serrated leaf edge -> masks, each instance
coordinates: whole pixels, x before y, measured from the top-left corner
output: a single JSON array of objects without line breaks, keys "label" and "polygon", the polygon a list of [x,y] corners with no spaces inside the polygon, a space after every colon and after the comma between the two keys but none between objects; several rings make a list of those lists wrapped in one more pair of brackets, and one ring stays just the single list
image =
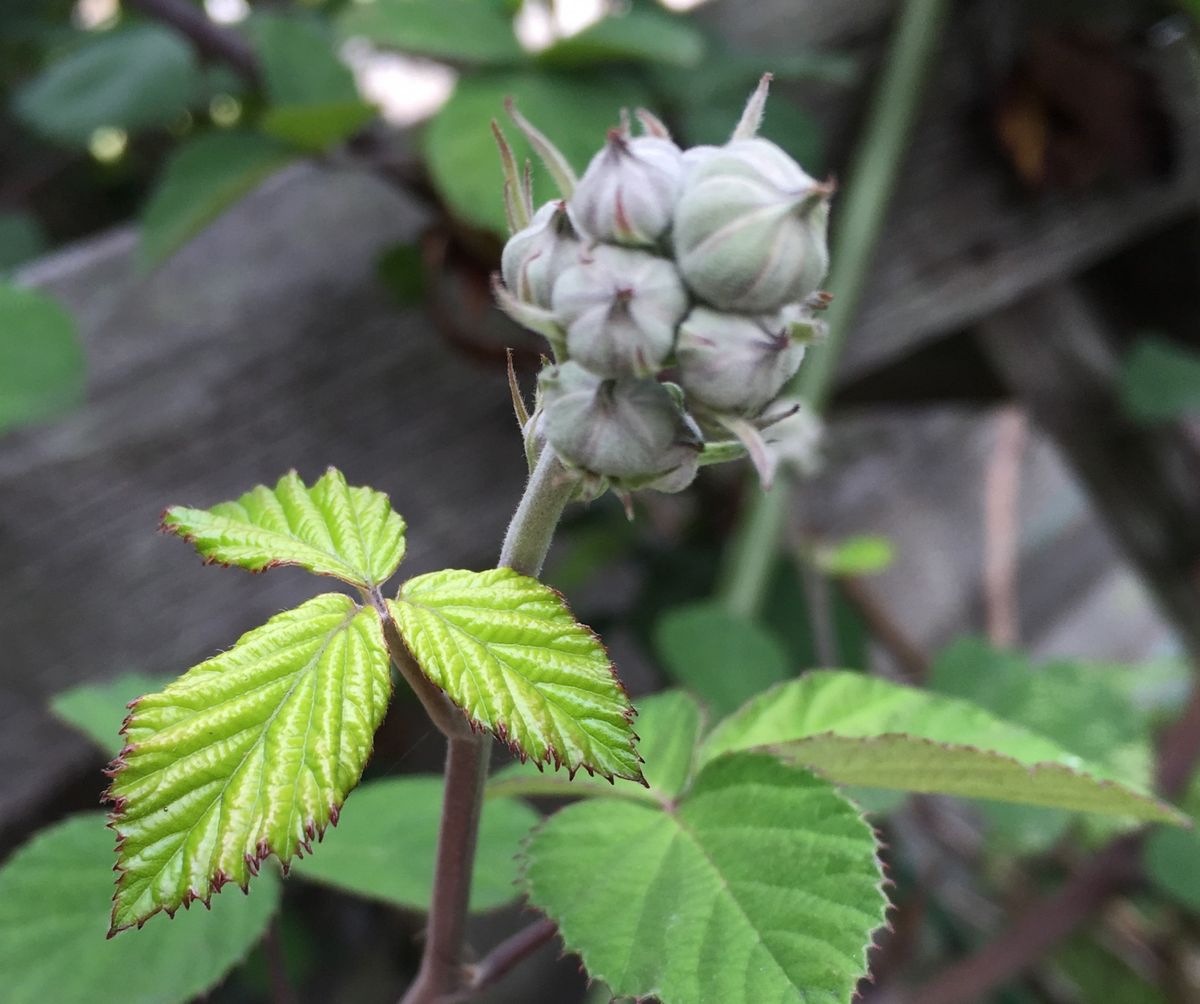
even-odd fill
[{"label": "serrated leaf edge", "polygon": [[[201,559],[202,565],[226,568],[236,568],[254,575],[262,574],[273,569],[283,567],[305,567],[297,561],[272,559],[259,568],[252,569],[239,564],[222,561],[213,556],[200,554],[196,536],[187,532],[180,525],[169,523],[169,518],[176,509],[188,509],[203,512],[212,517],[211,507],[198,507],[179,504],[174,504],[163,509],[160,514],[157,530],[162,534],[179,538],[193,548]],[[373,582],[364,577],[340,575],[333,572],[305,569],[309,574],[334,579],[364,590],[378,590],[387,580]],[[307,485],[297,469],[292,466],[275,482],[294,474],[308,492],[322,479],[316,479],[312,485]],[[322,477],[335,473],[345,478],[344,474],[335,465],[328,465]],[[393,513],[400,518],[407,532],[407,524],[402,515],[393,509]],[[337,559],[350,568],[350,564],[338,555]],[[397,573],[395,568],[387,578],[388,580]],[[401,563],[405,556],[402,552]]]},{"label": "serrated leaf edge", "polygon": [[[105,939],[111,939],[121,932],[132,928],[141,929],[145,923],[160,912],[172,920],[180,908],[189,909],[192,903],[199,901],[207,909],[211,909],[211,898],[222,891],[231,880],[221,869],[209,879],[207,888],[202,892],[189,888],[178,906],[168,907],[161,905],[135,922],[118,925],[116,919],[120,874],[127,870],[119,863],[125,837],[118,828],[127,799],[112,793],[120,772],[128,765],[124,757],[137,749],[136,743],[123,746],[102,773],[111,780],[101,796],[101,802],[112,805],[106,826],[116,834],[114,850],[118,858],[112,869],[117,875],[110,926]],[[280,858],[261,839],[254,853],[244,855],[249,875],[244,883],[234,883],[248,896],[250,879],[258,876],[263,861],[275,856],[283,875],[288,876],[292,857],[300,859],[313,853],[312,841],[322,842],[327,828],[310,819],[305,824],[306,839],[286,859]],[[329,824],[336,827],[340,817],[341,807],[361,782],[362,771],[358,780],[348,789],[342,802],[329,804]],[[126,703],[129,710],[118,732],[119,737],[126,735],[138,704],[146,694]],[[372,607],[364,607],[348,597],[354,611],[347,620],[347,625],[365,609],[370,609],[378,619],[380,613]],[[374,752],[374,734],[363,764],[363,773]],[[388,701],[394,695],[394,683]]]},{"label": "serrated leaf edge", "polygon": [[[1031,777],[1041,773],[1064,773],[1072,777],[1085,779],[1100,787],[1118,791],[1156,810],[1164,811],[1168,819],[1161,815],[1153,817],[1153,821],[1177,825],[1186,828],[1192,828],[1192,819],[1173,805],[1151,794],[1141,792],[1124,782],[1110,779],[1055,761],[1038,761],[1032,764],[1027,764],[1008,754],[975,745],[943,742],[902,732],[889,732],[866,736],[847,736],[831,730],[781,742],[756,745],[723,751],[705,762],[742,752],[764,752],[782,759],[796,760],[813,773],[834,784],[841,784],[830,777],[819,767],[803,763],[791,749],[810,740],[830,738],[866,746],[878,745],[884,740],[900,739],[953,752],[961,751],[975,753],[1010,763],[1026,771]],[[1028,804],[1061,809],[1066,807],[1039,803],[1014,802],[1009,804]],[[1092,812],[1105,815],[1116,815],[1102,810],[1073,810],[1069,808],[1065,811]],[[890,788],[884,785],[876,785],[888,790],[915,791],[907,788]],[[954,795],[953,797],[970,797],[987,798],[983,796]],[[1008,801],[1003,799],[987,799],[993,801]]]},{"label": "serrated leaf edge", "polygon": [[[411,658],[433,686],[443,693],[462,713],[474,732],[490,733],[499,741],[522,763],[531,762],[541,772],[551,764],[555,773],[565,766],[559,751],[550,745],[539,757],[529,753],[509,738],[508,729],[501,722],[493,729],[471,715],[435,680],[426,671],[406,638],[399,622],[392,614],[391,604],[404,603],[432,610],[403,597],[403,589],[412,579],[403,582],[394,598],[386,600],[387,615]],[[600,635],[588,625],[578,621],[563,592],[538,580],[532,579],[541,587],[554,595],[570,615],[575,626],[585,631],[598,646],[604,655],[608,671],[626,703],[621,715],[631,727],[629,747],[638,763],[644,763],[637,746],[640,736],[631,728],[637,713],[608,649]],[[614,785],[617,777],[639,784],[646,788],[650,787],[639,767],[637,776],[601,771],[583,762],[567,769],[569,782],[582,769],[592,777],[599,777]],[[443,569],[442,571],[472,571],[457,569]]]},{"label": "serrated leaf edge", "polygon": [[[882,853],[889,848],[879,832],[858,804],[834,785],[837,795],[853,809],[856,817],[863,824],[870,835],[874,848],[873,859],[880,876],[875,888],[883,902],[880,917],[863,947],[862,970],[856,978],[856,983],[866,979],[873,982],[869,966],[869,957],[880,933],[894,931],[887,912],[898,908],[887,895],[887,888],[895,886]],[[530,864],[529,846],[553,818],[572,807],[573,803],[549,814],[533,827],[521,842],[517,857],[518,873],[515,881],[521,888],[523,908],[536,911],[554,922],[558,928],[558,936],[564,947],[560,957],[570,954],[579,957],[589,990],[595,981],[603,982],[611,989],[613,984],[609,978],[596,972],[588,965],[586,951],[572,947],[561,920],[552,916],[534,903],[527,872]],[[673,816],[686,799],[691,788],[690,782],[673,807],[644,801],[634,803],[652,811],[657,810]],[[655,988],[634,997],[611,997],[612,1001],[631,1000],[636,1004],[655,1004],[661,1000],[662,988]],[[754,750],[737,750],[724,755],[752,752]],[[803,770],[820,777],[817,772],[802,766]],[[856,998],[860,996],[856,988],[852,996]]]}]

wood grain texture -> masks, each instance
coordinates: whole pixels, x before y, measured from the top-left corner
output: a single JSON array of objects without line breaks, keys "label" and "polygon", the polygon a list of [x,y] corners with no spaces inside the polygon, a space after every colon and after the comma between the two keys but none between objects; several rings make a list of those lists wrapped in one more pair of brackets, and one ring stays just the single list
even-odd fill
[{"label": "wood grain texture", "polygon": [[121,231],[36,264],[20,276],[64,301],[80,320],[89,364],[87,404],[57,423],[7,436],[0,451],[0,552],[6,589],[0,609],[0,635],[6,639],[0,678],[0,755],[8,766],[0,790],[0,818],[8,819],[90,753],[85,743],[46,718],[46,697],[83,679],[138,669],[170,676],[235,641],[239,634],[322,587],[299,570],[281,569],[263,576],[202,566],[187,546],[155,532],[161,509],[172,502],[208,506],[297,466],[307,479],[334,463],[353,481],[386,490],[410,526],[409,574],[445,564],[484,568],[494,563],[509,510],[517,501],[525,471],[503,374],[474,367],[447,349],[421,312],[396,310],[373,278],[376,253],[393,242],[416,238],[423,215],[393,191],[364,176],[299,167],[279,175],[150,276],[134,273],[131,234]]}]

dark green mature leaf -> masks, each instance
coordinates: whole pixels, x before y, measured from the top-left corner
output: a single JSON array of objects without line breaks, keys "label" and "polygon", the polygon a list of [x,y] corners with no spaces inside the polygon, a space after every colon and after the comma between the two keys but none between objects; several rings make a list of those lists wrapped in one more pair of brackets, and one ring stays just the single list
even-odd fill
[{"label": "dark green mature leaf", "polygon": [[354,100],[359,96],[351,70],[336,56],[335,39],[331,30],[318,17],[295,13],[281,14],[256,13],[250,20],[250,31],[261,63],[264,82],[269,99],[274,106],[313,105]]},{"label": "dark green mature leaf", "polygon": [[374,119],[376,112],[375,107],[360,100],[314,104],[284,106],[268,109],[259,122],[260,129],[268,135],[302,149],[316,152],[326,149],[349,138]]},{"label": "dark green mature leaf", "polygon": [[42,420],[70,408],[81,400],[84,388],[85,361],[72,316],[54,300],[36,291],[0,281],[0,432],[15,426]]},{"label": "dark green mature leaf", "polygon": [[240,566],[256,572],[283,565],[295,565],[319,575],[328,575],[365,588],[380,585],[392,576],[404,557],[406,543],[404,519],[393,511],[386,495],[367,487],[350,487],[339,470],[331,468],[309,488],[294,470],[281,477],[273,489],[261,484],[237,499],[204,510],[175,506],[164,512],[162,528],[188,540],[206,561]]},{"label": "dark green mature leaf", "polygon": [[730,751],[761,748],[803,764],[838,783],[983,798],[1177,823],[1186,818],[1177,810],[1103,766],[1089,763],[1053,742],[1022,727],[1001,720],[966,702],[844,671],[816,671],[770,690],[721,723],[705,741],[703,755],[706,762]]},{"label": "dark green mature leaf", "polygon": [[511,64],[525,59],[525,53],[517,41],[510,18],[494,5],[473,0],[373,0],[367,3],[349,5],[339,19],[338,28],[343,37],[364,37],[381,45],[420,55],[481,64]]},{"label": "dark green mature leaf", "polygon": [[663,667],[674,680],[692,690],[718,715],[728,714],[756,694],[788,677],[788,657],[784,648],[771,632],[751,620],[730,613],[722,604],[707,601],[667,610],[655,625],[654,638],[656,652]]},{"label": "dark green mature leaf", "polygon": [[517,763],[498,771],[489,781],[488,796],[518,795],[530,797],[539,795],[565,797],[580,796],[629,798],[641,802],[659,803],[677,798],[689,783],[696,766],[696,749],[704,724],[704,712],[693,697],[681,691],[666,691],[639,699],[637,726],[639,736],[638,749],[645,762],[643,766],[647,787],[618,778],[613,784],[591,777],[568,778],[560,772],[546,773],[531,763]]},{"label": "dark green mature leaf", "polygon": [[233,648],[193,668],[162,691],[137,701],[123,731],[129,743],[114,764],[109,798],[114,804],[112,826],[118,836],[118,879],[112,919],[113,933],[200,898],[205,902],[229,880],[245,887],[269,853],[286,863],[337,819],[343,802],[360,777],[391,694],[390,666],[377,613],[340,594],[324,594],[281,614],[241,638]]},{"label": "dark green mature leaf", "polygon": [[33,258],[44,251],[48,245],[46,235],[38,220],[28,212],[0,212],[0,271],[9,269]]},{"label": "dark green mature leaf", "polygon": [[694,67],[704,58],[706,45],[704,35],[695,25],[686,19],[650,9],[635,9],[609,15],[575,34],[557,41],[539,55],[539,61],[546,65],[566,67],[621,61],[661,63],[681,67]]},{"label": "dark green mature leaf", "polygon": [[[520,111],[556,144],[576,170],[581,170],[602,146],[608,129],[619,121],[620,109],[650,105],[649,94],[629,79],[611,72],[602,75],[515,72],[474,74],[460,79],[451,98],[431,121],[424,136],[427,161],[435,186],[456,216],[501,235],[507,232],[502,195],[503,176],[489,120],[504,120],[504,98],[513,97]],[[535,201],[539,204],[559,196],[543,170],[534,170]],[[505,129],[519,164],[534,154],[517,129]]]},{"label": "dark green mature leaf", "polygon": [[531,901],[557,923],[567,948],[580,954],[590,976],[607,984],[618,996],[653,997],[665,1004],[760,1004],[765,1001],[845,1002],[865,969],[865,947],[884,919],[885,902],[873,834],[853,806],[825,781],[761,755],[737,754],[709,764],[674,811],[622,801],[586,800],[561,809],[533,834],[525,853],[525,884]]},{"label": "dark green mature leaf", "polygon": [[123,744],[120,737],[121,726],[128,713],[128,704],[141,696],[160,689],[169,682],[161,678],[138,673],[130,673],[108,681],[84,684],[55,695],[51,702],[51,708],[55,715],[85,734],[101,748],[115,756]]},{"label": "dark green mature leaf", "polygon": [[1168,420],[1200,411],[1200,353],[1183,348],[1161,337],[1151,336],[1139,340],[1125,361],[1120,376],[1120,390],[1123,404],[1127,413],[1138,419],[1151,422]]},{"label": "dark green mature leaf", "polygon": [[406,644],[423,671],[473,720],[510,744],[522,757],[567,768],[571,775],[581,768],[606,778],[619,777],[642,781],[639,759],[634,749],[633,711],[601,642],[589,628],[577,623],[562,597],[536,580],[506,568],[481,572],[446,570],[409,579],[388,607]]},{"label": "dark green mature leaf", "polygon": [[252,18],[251,29],[262,64],[266,88],[272,105],[263,116],[259,127],[269,135],[306,150],[321,150],[347,139],[375,117],[375,108],[360,99],[352,73],[336,55],[334,33],[316,17],[291,14],[257,14]]},{"label": "dark green mature leaf", "polygon": [[180,1004],[201,997],[239,963],[261,937],[278,906],[280,882],[269,872],[260,877],[252,896],[220,897],[209,912],[197,910],[178,915],[172,923],[153,925],[134,937],[105,940],[110,910],[112,838],[101,813],[87,813],[69,818],[37,834],[0,868],[0,973],[4,974],[3,1000],[8,1004],[97,1004],[111,987],[124,1004]]},{"label": "dark green mature leaf", "polygon": [[[426,910],[430,904],[444,783],[440,777],[417,776],[366,782],[355,792],[353,810],[326,839],[319,855],[295,863],[292,873],[367,897],[416,910]],[[518,895],[516,855],[521,843],[541,817],[519,801],[495,797],[486,803],[479,834],[472,883],[471,908],[478,911],[491,909],[512,901]]]},{"label": "dark green mature leaf", "polygon": [[139,256],[143,265],[155,265],[170,256],[234,203],[252,190],[265,178],[298,156],[298,152],[267,136],[242,132],[216,132],[203,135],[180,146],[171,157],[142,215],[142,230]]},{"label": "dark green mature leaf", "polygon": [[1143,860],[1147,875],[1151,883],[1162,895],[1196,913],[1200,913],[1200,834],[1195,830],[1185,830],[1174,827],[1160,827],[1152,833],[1146,843]]},{"label": "dark green mature leaf", "polygon": [[178,34],[158,25],[144,24],[87,37],[71,54],[56,62],[18,91],[14,104],[17,114],[30,126],[50,138],[69,144],[85,145],[96,128],[107,126],[131,130],[168,123],[185,111],[201,80],[191,47]]}]

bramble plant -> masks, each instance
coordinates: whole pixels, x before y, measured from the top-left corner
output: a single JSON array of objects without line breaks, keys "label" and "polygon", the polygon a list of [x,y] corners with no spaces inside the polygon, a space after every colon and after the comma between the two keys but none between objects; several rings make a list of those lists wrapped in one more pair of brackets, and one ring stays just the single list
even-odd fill
[{"label": "bramble plant", "polygon": [[[949,794],[1173,823],[1186,819],[1132,772],[1086,761],[1054,740],[963,700],[848,671],[816,670],[766,689],[713,724],[695,697],[673,690],[631,704],[601,641],[538,576],[564,507],[613,490],[629,506],[636,490],[682,491],[703,465],[749,455],[766,487],[782,464],[810,461],[814,419],[783,395],[820,328],[831,185],[813,180],[780,148],[756,135],[768,92],[765,77],[727,145],[679,150],[657,118],[642,109],[615,127],[582,176],[515,107],[509,111],[559,186],[560,198],[535,208],[529,176],[497,126],[511,233],[494,288],[503,310],[551,344],[531,410],[509,372],[531,474],[492,571],[438,570],[387,588],[404,558],[407,526],[385,496],[331,471],[309,486],[295,472],[209,509],[170,507],[162,527],[190,542],[205,561],[260,571],[293,564],[353,590],[324,592],[247,633],[236,644],[131,704],[109,791],[118,867],[110,936],[213,896],[231,882],[274,904],[273,856],[285,871],[327,835],[332,859],[352,846],[355,811],[390,820],[398,859],[429,801],[430,788],[376,780],[352,797],[393,692],[393,665],[447,739],[447,759],[436,852],[422,965],[404,1000],[412,1004],[467,999],[555,934],[614,995],[681,1004],[849,1000],[866,969],[866,952],[887,914],[884,873],[876,837],[844,785]],[[503,903],[508,893],[480,884],[513,833],[528,832],[519,860],[519,889],[545,917],[473,965],[464,945],[467,911]],[[97,834],[77,824],[21,852],[3,875],[46,866]],[[296,872],[371,893],[347,852],[331,873],[318,856]],[[516,799],[549,794],[576,799],[541,821]],[[493,736],[521,761],[487,778]],[[225,935],[253,941],[263,923]],[[236,944],[218,964],[236,962]],[[477,849],[488,861],[476,877]]]}]

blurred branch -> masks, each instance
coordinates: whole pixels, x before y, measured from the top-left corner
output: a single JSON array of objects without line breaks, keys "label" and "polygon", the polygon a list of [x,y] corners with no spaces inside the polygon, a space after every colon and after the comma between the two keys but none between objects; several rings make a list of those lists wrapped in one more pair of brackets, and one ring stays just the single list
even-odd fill
[{"label": "blurred branch", "polygon": [[240,35],[213,22],[205,13],[203,9],[184,0],[125,0],[129,7],[176,30],[190,41],[197,51],[207,58],[225,63],[252,85],[259,84],[259,68],[257,58],[252,48]]},{"label": "blurred branch", "polygon": [[996,421],[996,441],[986,470],[984,490],[984,591],[988,638],[995,647],[1007,647],[1016,643],[1018,637],[1017,614],[1017,569],[1019,545],[1019,532],[1017,507],[1020,483],[1020,466],[1026,438],[1026,421],[1022,411],[1011,406],[1002,410]]},{"label": "blurred branch", "polygon": [[1112,897],[1136,887],[1140,880],[1139,860],[1142,837],[1137,834],[1118,838],[1092,857],[1052,894],[1036,902],[1000,937],[975,954],[951,966],[926,984],[904,995],[904,999],[923,1004],[971,1004],[987,997],[990,991],[1012,979],[1045,955],[1090,917]]},{"label": "blurred branch", "polygon": [[[1200,554],[1200,487],[1194,478],[1198,463],[1194,443],[1176,427],[1141,428],[1122,412],[1114,387],[1116,363],[1104,330],[1083,296],[1068,284],[1058,284],[1024,300],[984,325],[983,343],[1037,421],[1051,434],[1087,487],[1092,501],[1106,518],[1189,651],[1195,665],[1200,666],[1200,582],[1195,573]],[[1139,860],[1145,831],[1120,837],[1085,862],[1056,892],[1029,905],[1004,933],[980,951],[956,963],[905,998],[925,1004],[965,1004],[979,1000],[1038,961],[1112,897],[1136,887],[1141,879]],[[1185,790],[1200,760],[1200,686],[1198,682],[1183,713],[1162,736],[1157,764],[1158,789],[1165,797],[1177,797]]]},{"label": "blurred branch", "polygon": [[558,930],[556,924],[547,917],[534,922],[502,942],[473,967],[468,989],[470,997],[498,982],[517,965],[555,937]]},{"label": "blurred branch", "polygon": [[905,632],[876,597],[867,582],[855,575],[838,579],[845,596],[865,623],[870,633],[897,665],[906,681],[912,683],[922,683],[928,675],[929,660],[920,648]]},{"label": "blurred branch", "polygon": [[[812,347],[792,389],[818,413],[824,410],[831,393],[835,368],[860,301],[895,185],[906,153],[928,74],[941,37],[948,0],[908,0],[901,8],[881,74],[876,82],[863,137],[852,163],[845,195],[834,207],[832,268],[827,285],[836,298],[828,314],[828,337]],[[718,587],[723,602],[735,613],[753,617],[760,607],[784,531],[790,493],[788,481],[781,477],[769,493],[756,493],[735,534]]]}]

